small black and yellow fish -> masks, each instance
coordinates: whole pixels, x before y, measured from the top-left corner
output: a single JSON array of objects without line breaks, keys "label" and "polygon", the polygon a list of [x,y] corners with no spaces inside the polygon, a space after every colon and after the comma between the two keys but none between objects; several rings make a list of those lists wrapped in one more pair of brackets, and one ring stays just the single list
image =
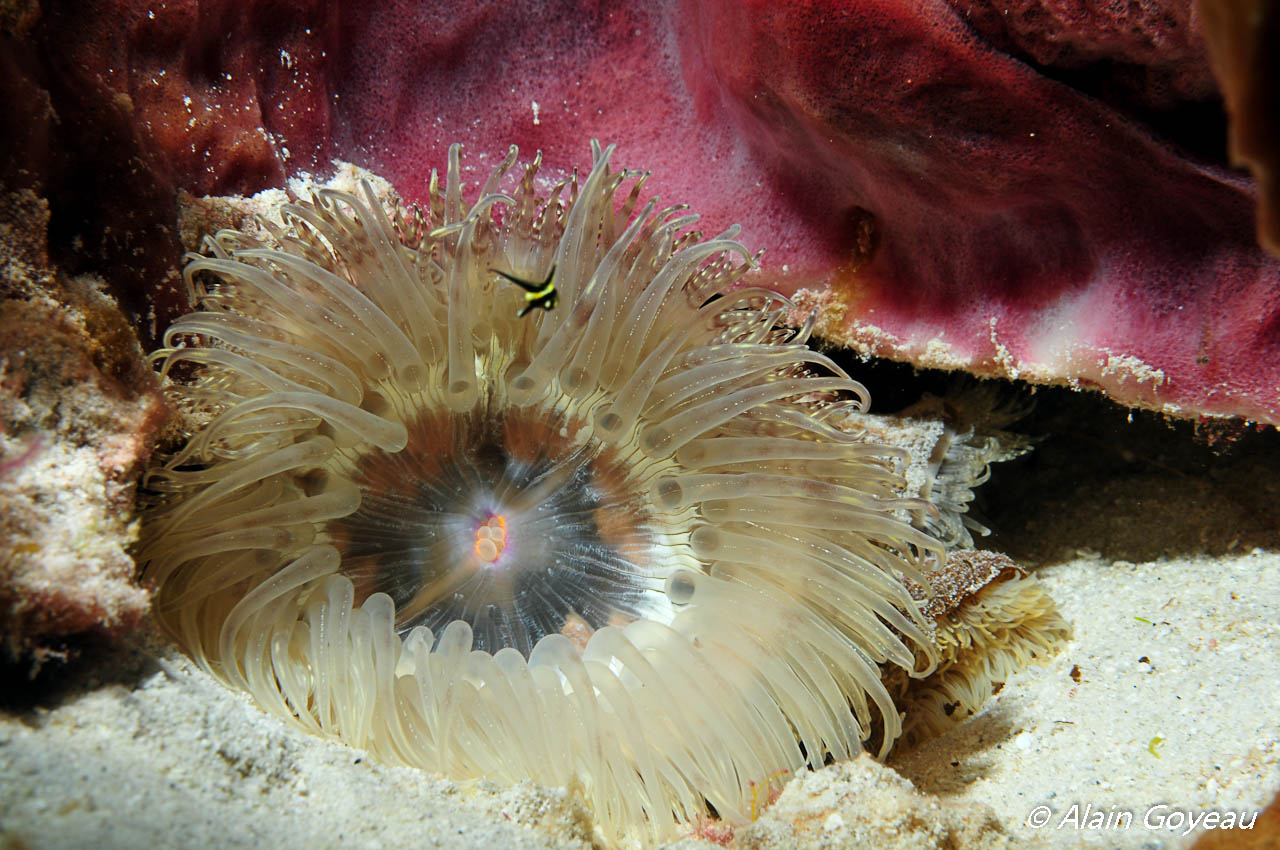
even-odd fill
[{"label": "small black and yellow fish", "polygon": [[558,295],[554,282],[555,268],[553,264],[544,282],[530,282],[496,269],[490,269],[493,273],[519,286],[526,291],[525,297],[526,305],[518,312],[518,317],[523,317],[537,306],[549,311],[555,308],[558,302]]}]

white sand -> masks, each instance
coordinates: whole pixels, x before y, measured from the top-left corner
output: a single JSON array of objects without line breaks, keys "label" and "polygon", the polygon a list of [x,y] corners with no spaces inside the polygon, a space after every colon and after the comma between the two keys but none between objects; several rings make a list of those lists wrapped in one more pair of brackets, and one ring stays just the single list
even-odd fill
[{"label": "white sand", "polygon": [[585,810],[562,791],[549,791],[529,785],[503,789],[488,783],[457,784],[416,770],[376,764],[362,752],[289,729],[177,656],[163,660],[164,670],[146,675],[135,688],[112,685],[96,689],[53,711],[0,723],[0,847],[99,849],[328,847],[359,848],[587,848],[589,831]]},{"label": "white sand", "polygon": [[[1189,844],[1174,831],[1147,828],[1142,822],[1152,806],[1169,806],[1150,814],[1153,822],[1173,811],[1258,811],[1280,788],[1280,557],[1256,551],[1246,556],[1165,560],[1142,564],[1085,558],[1037,571],[1075,630],[1074,640],[1051,664],[1014,675],[998,698],[972,721],[892,763],[921,788],[954,802],[973,801],[991,806],[1016,839],[1042,838],[1052,847],[1171,848]],[[1049,824],[1037,830],[1026,824],[1034,808],[1048,805]],[[1088,823],[1084,806],[1103,813],[1104,828],[1075,828],[1074,822]],[[1133,812],[1131,827],[1116,826],[1120,812]],[[1078,667],[1079,684],[1070,675]]]},{"label": "white sand", "polygon": [[[1041,847],[1177,848],[1190,840],[1142,826],[1143,813],[1158,803],[1182,810],[1257,811],[1280,789],[1280,691],[1275,682],[1280,651],[1280,556],[1257,552],[1236,557],[1165,560],[1138,565],[1084,558],[1037,571],[1076,628],[1074,640],[1052,664],[1017,674],[979,717],[891,763],[932,798],[915,798],[893,774],[872,764],[834,767],[796,780],[757,824],[740,830],[731,846],[756,848],[873,846],[880,847]],[[564,790],[455,783],[414,770],[373,764],[363,753],[289,729],[171,654],[160,669],[140,676],[135,684],[94,687],[48,711],[0,718],[0,842],[29,848],[256,847],[302,846],[472,848],[577,848],[590,846],[589,814]],[[1129,829],[1054,828],[1076,803],[1109,813],[1135,812]],[[1023,824],[1038,804],[1052,809],[1050,826],[1034,831]],[[681,842],[684,849],[715,846],[696,838]]]}]

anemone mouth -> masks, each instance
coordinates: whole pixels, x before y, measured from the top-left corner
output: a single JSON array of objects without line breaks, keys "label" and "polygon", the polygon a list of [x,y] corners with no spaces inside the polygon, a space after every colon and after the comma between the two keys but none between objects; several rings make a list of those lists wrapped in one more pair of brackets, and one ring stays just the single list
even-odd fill
[{"label": "anemone mouth", "polygon": [[341,573],[353,579],[357,605],[374,593],[387,593],[396,607],[395,629],[401,634],[422,625],[438,635],[451,621],[464,620],[471,626],[474,649],[492,653],[511,647],[527,658],[542,637],[562,633],[582,649],[596,629],[648,619],[669,625],[677,610],[664,590],[667,575],[682,566],[696,567],[696,562],[671,537],[648,504],[643,480],[615,447],[582,435],[588,425],[551,410],[512,409],[488,398],[473,412],[430,411],[418,415],[409,427],[406,449],[394,453],[375,451],[359,459],[352,478],[364,496],[356,513],[329,521],[324,531],[342,555]]},{"label": "anemone mouth", "polygon": [[327,189],[282,209],[257,235],[222,230],[188,261],[183,277],[200,309],[173,323],[156,358],[165,374],[183,362],[200,367],[195,381],[170,387],[178,403],[204,420],[183,448],[151,471],[140,562],[156,593],[156,617],[199,662],[279,716],[395,761],[450,773],[580,785],[608,837],[647,844],[702,816],[708,803],[726,820],[744,821],[761,787],[805,765],[851,757],[873,734],[885,751],[902,729],[878,665],[925,674],[937,659],[928,624],[906,586],[942,557],[940,544],[914,527],[929,505],[905,498],[895,453],[844,427],[846,417],[866,406],[866,392],[833,361],[805,346],[808,329],[782,326],[787,300],[744,279],[754,263],[733,229],[704,240],[683,207],[639,206],[644,174],[609,170],[611,151],[594,143],[591,173],[536,193],[537,158],[510,180],[514,148],[469,204],[463,198],[458,148],[453,147],[443,188],[434,177],[427,210],[388,210],[367,181],[360,196]]}]

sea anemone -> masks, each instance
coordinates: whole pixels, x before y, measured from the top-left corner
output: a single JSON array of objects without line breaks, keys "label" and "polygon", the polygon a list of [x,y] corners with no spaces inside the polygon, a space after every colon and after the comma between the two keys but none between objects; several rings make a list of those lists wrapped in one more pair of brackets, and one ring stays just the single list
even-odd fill
[{"label": "sea anemone", "polygon": [[[609,839],[650,844],[713,810],[728,822],[745,822],[763,788],[792,771],[855,755],[873,735],[883,753],[901,732],[901,718],[881,680],[881,663],[924,676],[936,663],[930,623],[907,588],[943,557],[939,543],[915,527],[929,504],[902,496],[901,451],[873,443],[846,423],[868,395],[836,362],[806,346],[809,328],[784,325],[788,300],[743,278],[756,266],[733,228],[705,241],[684,206],[640,205],[645,173],[609,170],[612,149],[593,144],[591,173],[545,187],[537,158],[517,171],[514,146],[471,203],[464,201],[458,146],[451,149],[443,189],[434,173],[425,211],[384,204],[366,180],[361,197],[328,188],[282,208],[255,236],[223,229],[187,260],[183,277],[199,309],[173,322],[156,357],[164,375],[195,374],[169,388],[194,433],[147,478],[155,503],[147,512],[140,558],[160,622],[197,661],[277,715],[390,760],[462,777],[482,776],[580,787]],[[512,280],[559,295],[538,303]]]},{"label": "sea anemone", "polygon": [[977,713],[986,702],[1003,688],[1010,675],[1033,664],[1044,664],[1068,642],[1072,631],[1043,584],[1005,555],[985,550],[950,551],[945,564],[926,575],[933,595],[919,607],[935,624],[934,641],[940,653],[936,671],[924,679],[911,680],[900,670],[891,671],[885,681],[905,715],[903,742],[907,747],[938,736]]},{"label": "sea anemone", "polygon": [[891,418],[901,427],[905,424],[927,424],[937,435],[933,445],[913,453],[913,460],[923,460],[926,465],[924,478],[913,494],[930,502],[936,510],[924,515],[919,527],[939,540],[949,551],[973,549],[973,535],[986,536],[991,530],[969,511],[977,489],[989,479],[992,465],[1013,459],[1032,450],[1033,440],[1003,429],[1030,413],[1031,406],[1026,400],[1011,396],[999,385],[961,380],[955,382],[944,397],[928,394]]}]

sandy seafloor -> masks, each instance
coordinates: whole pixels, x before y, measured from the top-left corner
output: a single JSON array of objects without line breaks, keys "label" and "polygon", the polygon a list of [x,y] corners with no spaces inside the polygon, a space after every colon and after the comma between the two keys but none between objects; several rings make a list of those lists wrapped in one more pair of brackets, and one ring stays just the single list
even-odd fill
[{"label": "sandy seafloor", "polygon": [[[1176,811],[1258,811],[1280,788],[1280,688],[1276,687],[1276,662],[1280,655],[1280,556],[1258,551],[1227,557],[1194,557],[1139,563],[1084,557],[1037,571],[1074,628],[1074,639],[1050,664],[1017,673],[980,716],[901,758],[895,765],[921,789],[951,801],[987,804],[1018,843],[1036,839],[1051,847],[1176,848],[1190,843],[1178,833],[1146,828]],[[1089,822],[1085,807],[1104,813],[1103,828],[1076,828]],[[1117,826],[1121,812],[1132,812],[1131,826]],[[1028,824],[1043,817],[1048,823],[1038,829]]]},{"label": "sandy seafloor", "polygon": [[[1145,812],[1160,803],[1179,810],[1257,811],[1280,789],[1280,690],[1274,685],[1280,648],[1280,555],[1255,551],[1224,556],[1112,562],[1090,554],[1038,570],[1075,629],[1075,638],[1052,663],[1017,674],[979,716],[891,763],[942,805],[907,794],[900,781],[870,760],[797,778],[756,824],[739,830],[732,847],[881,847],[999,846],[1178,848],[1195,838],[1143,827]],[[16,848],[270,847],[431,848],[569,848],[590,846],[590,817],[573,796],[560,789],[451,782],[420,771],[376,764],[361,752],[287,728],[168,650],[141,647],[124,655],[117,680],[68,695],[55,706],[0,719],[0,846]],[[1128,829],[1074,828],[1072,805],[1110,813],[1135,812]],[[1036,806],[1049,806],[1052,822],[1039,830],[1024,825]],[[714,844],[695,837],[680,843],[683,850]]]}]

